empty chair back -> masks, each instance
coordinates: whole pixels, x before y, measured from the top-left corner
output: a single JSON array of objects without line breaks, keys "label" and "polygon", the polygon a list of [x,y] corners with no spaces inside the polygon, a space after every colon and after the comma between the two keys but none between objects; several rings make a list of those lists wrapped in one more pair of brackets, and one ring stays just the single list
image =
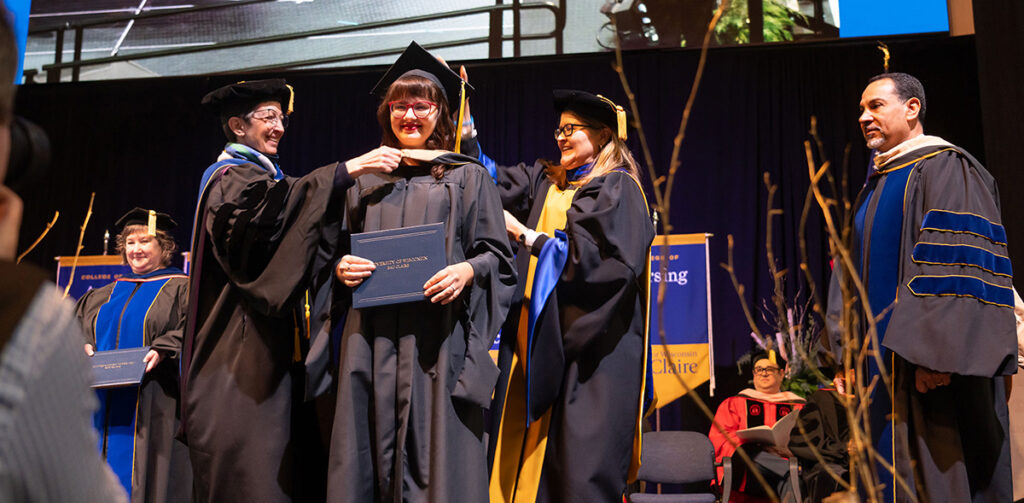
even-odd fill
[{"label": "empty chair back", "polygon": [[687,483],[713,480],[716,476],[714,448],[708,437],[702,433],[686,431],[657,431],[643,433],[641,460],[638,477],[644,481],[663,483]]}]

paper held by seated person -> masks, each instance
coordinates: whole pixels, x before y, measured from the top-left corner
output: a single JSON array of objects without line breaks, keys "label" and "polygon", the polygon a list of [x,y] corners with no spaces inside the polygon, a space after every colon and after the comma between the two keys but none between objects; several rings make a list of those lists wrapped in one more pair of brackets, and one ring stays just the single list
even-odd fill
[{"label": "paper held by seated person", "polygon": [[764,425],[740,430],[735,433],[738,438],[745,442],[758,443],[772,445],[779,447],[786,447],[789,443],[791,432],[796,422],[798,411],[793,411],[777,421],[772,428]]},{"label": "paper held by seated person", "polygon": [[353,307],[359,308],[426,300],[423,285],[436,273],[447,266],[445,250],[444,227],[443,223],[437,223],[393,229],[353,234],[351,238],[351,254],[370,260],[377,266],[372,274],[353,290]]},{"label": "paper held by seated person", "polygon": [[103,389],[138,385],[141,381],[145,372],[146,363],[142,360],[151,348],[147,347],[102,351],[97,351],[91,358],[93,377],[92,388]]}]

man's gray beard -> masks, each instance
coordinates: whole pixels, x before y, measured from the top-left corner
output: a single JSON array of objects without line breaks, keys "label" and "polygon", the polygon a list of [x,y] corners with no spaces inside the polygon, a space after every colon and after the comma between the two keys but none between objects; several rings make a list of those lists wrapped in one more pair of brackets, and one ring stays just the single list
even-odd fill
[{"label": "man's gray beard", "polygon": [[880,136],[872,139],[866,140],[866,146],[870,149],[877,149],[881,147],[885,142],[885,138]]}]

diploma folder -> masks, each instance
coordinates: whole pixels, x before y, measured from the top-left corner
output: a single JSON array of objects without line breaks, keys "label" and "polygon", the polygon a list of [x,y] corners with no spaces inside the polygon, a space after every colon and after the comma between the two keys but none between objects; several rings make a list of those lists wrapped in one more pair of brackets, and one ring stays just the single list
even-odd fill
[{"label": "diploma folder", "polygon": [[151,348],[148,347],[103,351],[97,351],[90,359],[92,365],[93,379],[92,388],[101,389],[123,387],[137,385],[142,381],[146,365],[142,360]]},{"label": "diploma folder", "polygon": [[353,307],[362,308],[425,300],[423,285],[435,274],[447,265],[445,250],[444,227],[442,223],[430,224],[354,234],[351,237],[351,254],[374,262],[376,269],[353,292]]}]

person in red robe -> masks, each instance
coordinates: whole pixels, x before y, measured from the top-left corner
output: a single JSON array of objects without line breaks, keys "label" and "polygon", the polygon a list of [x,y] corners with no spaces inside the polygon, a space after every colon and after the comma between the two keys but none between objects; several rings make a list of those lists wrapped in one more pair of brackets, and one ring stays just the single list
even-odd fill
[{"label": "person in red robe", "polygon": [[[775,467],[786,452],[774,446],[744,442],[735,435],[738,431],[763,425],[770,427],[790,413],[803,407],[805,400],[792,392],[780,391],[787,363],[773,350],[756,354],[753,358],[753,389],[748,388],[741,391],[735,396],[725,399],[717,409],[714,421],[724,430],[724,434],[713,424],[708,435],[715,449],[716,461],[721,462],[724,457],[733,456],[739,445],[761,468],[769,482],[783,477],[773,474]],[[765,496],[763,488],[754,481],[746,482],[747,465],[737,460],[733,465],[733,490],[730,502],[761,501],[761,496]],[[718,478],[722,479],[723,471],[719,467]],[[781,467],[784,476],[786,467]]]}]

